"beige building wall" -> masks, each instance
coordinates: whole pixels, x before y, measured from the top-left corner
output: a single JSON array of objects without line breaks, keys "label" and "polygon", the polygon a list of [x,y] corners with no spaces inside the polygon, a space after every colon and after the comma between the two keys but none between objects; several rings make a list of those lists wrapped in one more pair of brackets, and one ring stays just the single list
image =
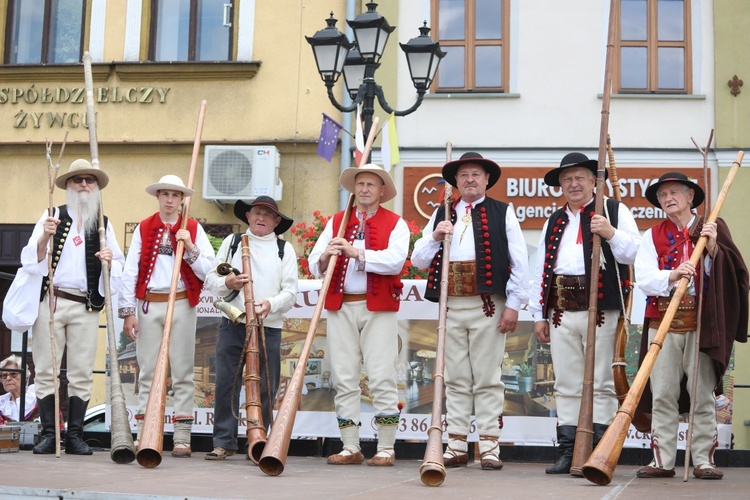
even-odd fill
[{"label": "beige building wall", "polygon": [[[714,3],[716,58],[716,148],[729,150],[720,170],[720,186],[729,172],[730,163],[738,149],[750,150],[750,58],[746,48],[750,45],[750,33],[747,29],[750,13],[744,0],[725,0]],[[735,448],[750,449],[750,427],[746,424],[750,419],[750,344],[735,343],[735,359],[732,430]],[[745,257],[746,263],[750,261],[750,233],[747,229],[747,213],[746,193],[750,192],[750,174],[747,167],[750,158],[746,157],[731,188],[722,216],[730,226],[733,237]],[[739,88],[739,94],[734,96],[728,83],[736,76],[744,81],[744,86]]]}]

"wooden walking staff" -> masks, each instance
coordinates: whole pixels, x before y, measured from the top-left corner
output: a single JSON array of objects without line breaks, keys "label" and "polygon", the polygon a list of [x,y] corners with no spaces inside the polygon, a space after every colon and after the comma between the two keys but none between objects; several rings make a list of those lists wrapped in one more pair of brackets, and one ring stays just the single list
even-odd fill
[{"label": "wooden walking staff", "polygon": [[[148,468],[158,467],[162,459],[164,418],[166,406],[166,392],[169,358],[169,348],[177,290],[185,244],[179,239],[175,252],[175,258],[161,343],[154,371],[152,384],[144,417],[144,422],[136,458],[139,464]],[[192,189],[197,164],[200,153],[201,139],[206,106],[204,99],[201,103],[195,136],[187,188]],[[192,196],[185,196],[180,229],[186,229]]]},{"label": "wooden walking staff", "polygon": [[[442,255],[439,308],[437,334],[436,362],[433,378],[433,403],[430,427],[427,432],[428,436],[423,463],[419,468],[420,478],[425,485],[432,486],[438,486],[442,484],[446,475],[446,471],[443,461],[443,451],[442,402],[444,395],[444,365],[446,338],[448,283],[450,264],[451,233],[445,233],[442,244]],[[445,213],[444,220],[450,223],[452,208],[452,186],[446,181],[444,199]],[[452,145],[449,141],[446,145],[446,163],[451,162],[452,152]]]},{"label": "wooden walking staff", "polygon": [[[685,450],[684,471],[683,481],[688,482],[690,458],[695,411],[695,396],[697,389],[699,373],[700,357],[700,348],[701,326],[703,307],[704,281],[705,269],[699,273],[697,297],[698,301],[696,316],[696,327],[692,381],[687,437]],[[703,157],[703,178],[706,189],[706,195],[703,208],[704,212],[704,219],[706,214],[710,212],[710,196],[708,188],[709,184],[708,173],[708,160],[707,156],[713,140],[714,129],[711,129],[708,141],[705,149],[702,149],[692,137],[690,138]]]},{"label": "wooden walking staff", "polygon": [[[574,476],[582,476],[581,467],[591,453],[593,446],[593,412],[596,334],[598,310],[598,289],[601,254],[601,236],[593,233],[593,248],[589,286],[588,321],[585,352],[584,373],[578,424],[570,472]],[[617,0],[611,0],[610,5],[607,48],[606,48],[605,71],[599,143],[598,165],[595,202],[595,214],[602,214],[605,175],[606,149],[608,131],[613,58],[614,54],[614,40]]]},{"label": "wooden walking staff", "polygon": [[[670,327],[681,300],[687,289],[689,279],[682,276],[671,299],[668,307],[631,386],[627,396],[617,413],[614,420],[602,438],[599,444],[583,467],[582,472],[589,481],[601,485],[610,484],[615,469],[635,411]],[[743,159],[744,154],[741,150],[734,161],[709,217],[706,222],[715,222],[718,216]],[[708,240],[708,236],[700,236],[689,259],[695,266],[701,258]]]},{"label": "wooden walking staff", "polygon": [[[104,292],[110,371],[111,441],[110,457],[114,462],[124,464],[132,462],[135,458],[135,448],[128,420],[125,399],[119,373],[119,363],[116,350],[117,342],[115,334],[110,282],[110,263],[101,258],[101,270]],[[85,52],[83,58],[87,111],[87,119],[91,157],[91,163],[94,168],[99,168],[98,144],[96,126],[96,117],[94,105],[93,82],[90,53]],[[98,218],[98,230],[100,249],[106,247],[106,229],[104,221],[103,199],[100,199]]]},{"label": "wooden walking staff", "polygon": [[[60,419],[59,398],[57,352],[56,346],[54,313],[55,309],[54,280],[54,269],[52,263],[54,248],[54,237],[50,237],[49,242],[47,260],[48,273],[49,285],[48,283],[49,311],[49,326],[51,346],[52,366],[52,376],[54,391],[54,398],[55,454],[56,458],[60,458]],[[53,196],[55,184],[61,161],[67,140],[68,132],[66,131],[56,165],[52,165],[51,156],[52,142],[46,141],[46,149],[47,169],[49,188],[49,217],[54,217],[54,205]]]},{"label": "wooden walking staff", "polygon": [[[297,364],[281,404],[258,465],[265,474],[275,476],[279,475],[283,472],[290,442],[295,418],[301,397],[302,386],[308,359],[329,288],[339,256],[333,254],[326,268],[330,271],[325,274],[318,297],[317,303],[311,319],[309,329],[299,356]],[[375,117],[372,124],[359,166],[366,165],[376,134],[379,118]],[[342,238],[350,219],[355,199],[354,194],[350,194],[339,230],[336,237]]]}]

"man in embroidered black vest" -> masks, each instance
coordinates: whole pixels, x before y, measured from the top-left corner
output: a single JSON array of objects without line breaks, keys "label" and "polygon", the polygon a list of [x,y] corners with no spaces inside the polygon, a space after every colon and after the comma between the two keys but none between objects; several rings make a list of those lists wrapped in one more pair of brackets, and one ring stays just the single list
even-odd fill
[{"label": "man in embroidered black vest", "polygon": [[451,222],[446,221],[444,204],[433,213],[413,251],[412,263],[421,268],[430,268],[425,297],[434,302],[439,300],[442,242],[446,233],[452,233],[450,253],[451,269],[448,279],[449,287],[445,365],[446,400],[449,441],[443,460],[446,467],[466,465],[468,461],[467,438],[470,432],[472,408],[475,412],[482,468],[488,470],[499,470],[504,466],[499,456],[499,437],[501,428],[505,386],[500,378],[507,334],[516,331],[519,309],[529,300],[523,280],[528,270],[528,258],[525,241],[515,214],[506,203],[487,197],[485,192],[499,180],[502,172],[497,164],[473,152],[467,152],[458,160],[447,163],[442,170],[443,179],[458,189],[461,197],[452,207]]},{"label": "man in embroidered black vest", "polygon": [[33,354],[36,372],[35,382],[42,426],[41,441],[33,448],[34,454],[50,454],[55,452],[55,418],[53,362],[59,367],[64,352],[67,346],[68,412],[68,425],[65,441],[65,452],[69,454],[90,455],[93,451],[82,439],[84,418],[93,382],[92,377],[98,342],[100,312],[104,306],[104,287],[101,274],[101,259],[108,261],[111,269],[111,289],[113,296],[119,288],[124,257],[116,240],[114,231],[105,217],[106,247],[101,248],[98,233],[98,216],[101,203],[100,190],[107,186],[109,179],[105,172],[92,166],[87,160],[77,159],[71,164],[68,172],[57,177],[55,186],[66,190],[67,204],[56,208],[52,217],[46,212],[36,224],[28,243],[21,252],[21,261],[24,266],[44,276],[48,275],[47,256],[50,237],[54,242],[54,275],[56,360],[52,360],[49,326],[50,318],[48,296],[49,278],[44,278],[40,295],[39,315],[33,327]]},{"label": "man in embroidered black vest", "polygon": [[560,456],[554,466],[546,469],[546,474],[564,474],[570,471],[581,400],[588,320],[588,288],[590,281],[593,233],[601,236],[601,261],[599,275],[598,311],[595,352],[593,424],[595,446],[611,423],[618,408],[611,365],[617,324],[622,305],[621,282],[627,278],[626,266],[633,263],[641,238],[633,218],[626,206],[612,199],[606,199],[604,205],[605,215],[596,215],[594,193],[598,162],[580,153],[570,153],[563,158],[559,167],[549,171],[543,179],[547,185],[561,188],[568,204],[553,213],[545,224],[538,244],[529,309],[533,316],[535,333],[539,342],[550,343],[555,379],[557,414],[557,438]]},{"label": "man in embroidered black vest", "polygon": [[[694,211],[704,200],[704,191],[682,173],[670,171],[646,189],[646,199],[665,212],[667,219],[646,231],[636,257],[635,266],[636,282],[647,297],[643,335],[641,343],[641,362],[656,334],[675,288],[683,277],[690,280],[650,374],[650,389],[654,400],[644,393],[647,402],[652,402],[652,439],[653,461],[636,472],[638,478],[665,478],[674,476],[679,420],[679,413],[689,411],[689,404],[680,409],[682,380],[687,377],[687,391],[692,391],[696,357],[695,349],[698,324],[697,309],[698,300],[702,300],[700,323],[700,340],[691,450],[694,476],[701,479],[721,479],[724,473],[714,464],[714,452],[718,444],[715,395],[723,394],[722,380],[730,359],[734,341],[746,342],[748,327],[748,270],[722,218],[713,223],[705,223]],[[696,267],[690,260],[698,233],[708,238],[704,254]],[[700,286],[699,273],[703,273],[703,294]]]},{"label": "man in embroidered black vest", "polygon": [[[394,447],[399,416],[395,366],[398,354],[398,330],[397,317],[403,285],[400,276],[408,253],[410,234],[404,219],[379,205],[396,197],[396,189],[388,172],[374,164],[345,169],[340,176],[340,185],[354,194],[356,199],[356,213],[352,213],[342,238],[335,237],[343,221],[343,212],[336,213],[329,221],[310,254],[309,263],[311,273],[320,277],[329,271],[334,273],[324,306],[328,312],[327,335],[333,383],[336,394],[334,402],[344,448],[342,452],[328,457],[328,463],[334,465],[361,464],[364,459],[360,446],[359,435],[361,398],[361,367],[363,362],[367,374],[378,433],[377,454],[366,463],[372,466],[393,466],[395,459]],[[332,255],[339,256],[334,269],[328,268]]]},{"label": "man in embroidered black vest", "polygon": [[[298,271],[295,251],[290,243],[280,238],[293,224],[293,220],[281,213],[275,200],[268,196],[260,196],[251,202],[237,201],[234,206],[234,215],[249,227],[245,233],[249,240],[253,294],[257,318],[261,320],[266,344],[259,340],[260,392],[262,418],[265,429],[270,426],[274,403],[280,382],[282,329],[285,315],[296,303],[298,283]],[[235,454],[238,448],[238,423],[231,408],[239,408],[239,397],[243,385],[235,387],[235,378],[238,368],[245,361],[246,317],[235,325],[225,313],[222,318],[216,348],[216,366],[213,438],[213,450],[205,455],[205,460],[223,460]],[[220,275],[214,267],[206,277],[206,288],[244,313],[245,309],[244,285],[251,280],[247,273]],[[234,269],[242,269],[242,249],[238,233],[226,237],[217,253],[217,262],[230,263]]]},{"label": "man in embroidered black vest", "polygon": [[119,304],[119,317],[124,319],[123,330],[126,336],[136,341],[137,360],[139,365],[138,392],[139,407],[135,417],[137,424],[139,441],[143,425],[144,413],[147,405],[163,333],[175,261],[174,252],[178,241],[183,241],[185,246],[177,288],[169,347],[169,365],[174,395],[173,407],[174,443],[172,456],[188,458],[191,454],[190,438],[193,420],[195,339],[197,315],[196,309],[206,275],[215,266],[213,249],[201,225],[194,219],[188,219],[186,229],[181,229],[182,216],[179,210],[185,196],[193,196],[194,190],[187,188],[177,175],[165,175],[159,181],[146,187],[146,192],[158,199],[159,211],[142,221],[134,230],[123,274],[122,292]]}]

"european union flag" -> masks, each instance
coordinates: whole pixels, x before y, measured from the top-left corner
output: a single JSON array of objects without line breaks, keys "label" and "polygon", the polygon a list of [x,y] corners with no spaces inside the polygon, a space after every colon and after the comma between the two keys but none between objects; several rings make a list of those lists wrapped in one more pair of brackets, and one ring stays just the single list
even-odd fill
[{"label": "european union flag", "polygon": [[322,113],[323,119],[319,140],[318,142],[317,155],[325,159],[330,162],[333,156],[337,146],[338,138],[340,131],[344,127],[324,113]]}]

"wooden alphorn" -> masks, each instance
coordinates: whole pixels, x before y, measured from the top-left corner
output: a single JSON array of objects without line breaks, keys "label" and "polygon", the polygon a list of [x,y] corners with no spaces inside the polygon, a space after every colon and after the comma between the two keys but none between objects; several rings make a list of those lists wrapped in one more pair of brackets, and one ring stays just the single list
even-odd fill
[{"label": "wooden alphorn", "polygon": [[[433,402],[430,427],[427,432],[428,436],[423,463],[419,470],[421,482],[429,486],[439,486],[444,482],[446,471],[443,461],[442,401],[444,396],[444,366],[446,335],[448,284],[448,279],[450,268],[450,257],[451,233],[445,233],[442,244],[442,256],[436,355],[433,379]],[[444,220],[450,223],[452,208],[452,186],[446,181],[444,201],[445,213]],[[446,146],[446,163],[451,161],[452,151],[452,145],[449,141]]]},{"label": "wooden alphorn", "polygon": [[[296,366],[278,412],[259,463],[260,468],[266,475],[277,476],[283,472],[285,464],[296,414],[301,397],[303,381],[307,366],[307,362],[313,343],[320,317],[325,304],[326,298],[338,257],[333,255],[327,267],[331,272],[327,272],[323,280],[307,334]],[[359,167],[366,164],[376,133],[379,119],[375,117],[371,127]],[[339,230],[336,237],[343,237],[350,218],[355,199],[354,195],[350,194]]]},{"label": "wooden alphorn", "polygon": [[[600,485],[608,485],[611,481],[630,425],[646,384],[665,339],[672,321],[682,298],[685,294],[689,281],[685,276],[680,280],[663,318],[631,386],[627,396],[617,413],[614,420],[605,433],[597,447],[582,468],[583,475],[590,481]],[[715,205],[706,222],[715,222],[742,161],[744,154],[741,150],[737,156],[719,194]],[[690,260],[693,264],[697,265],[704,251],[708,238],[702,235],[698,240],[691,255]],[[648,331],[644,331],[642,335],[648,335]]]},{"label": "wooden alphorn", "polygon": [[[185,243],[180,239],[175,250],[175,258],[162,337],[153,376],[152,384],[145,412],[143,428],[136,457],[139,464],[148,468],[153,468],[159,465],[162,459],[164,420],[166,405],[166,390],[169,360],[169,348],[177,289]],[[201,139],[206,106],[204,99],[201,103],[195,137],[187,188],[192,188],[198,159],[200,152]],[[189,213],[191,197],[187,195],[184,199],[184,207],[182,215],[181,229],[186,229]]]},{"label": "wooden alphorn", "polygon": [[[248,458],[257,465],[267,441],[266,428],[263,419],[261,399],[261,385],[259,343],[259,330],[258,319],[255,313],[253,283],[249,239],[247,235],[242,235],[241,239],[242,245],[242,272],[250,278],[243,286],[245,307],[246,333],[249,337],[245,354],[245,372],[244,381],[246,393],[245,409],[246,413],[246,433],[248,441]],[[268,403],[271,407],[273,403],[269,398]]]},{"label": "wooden alphorn", "polygon": [[[127,414],[125,399],[119,372],[119,364],[112,306],[110,279],[110,263],[101,259],[101,269],[104,292],[110,372],[111,440],[110,458],[116,463],[127,464],[135,460],[136,452]],[[87,118],[91,157],[91,163],[94,168],[99,168],[98,145],[96,127],[95,101],[93,93],[93,82],[90,53],[85,52],[83,58],[87,109]],[[98,231],[100,243],[100,249],[106,247],[106,228],[104,222],[103,200],[101,201],[98,216]]]},{"label": "wooden alphorn", "polygon": [[[582,476],[581,467],[590,455],[593,445],[593,412],[596,334],[598,311],[598,289],[601,255],[601,235],[593,234],[593,243],[591,269],[589,281],[588,320],[585,353],[583,381],[578,423],[570,472],[574,476]],[[605,63],[605,70],[599,141],[598,164],[595,203],[595,213],[602,215],[606,154],[606,143],[608,132],[615,28],[617,5],[616,0],[611,0]]]}]

